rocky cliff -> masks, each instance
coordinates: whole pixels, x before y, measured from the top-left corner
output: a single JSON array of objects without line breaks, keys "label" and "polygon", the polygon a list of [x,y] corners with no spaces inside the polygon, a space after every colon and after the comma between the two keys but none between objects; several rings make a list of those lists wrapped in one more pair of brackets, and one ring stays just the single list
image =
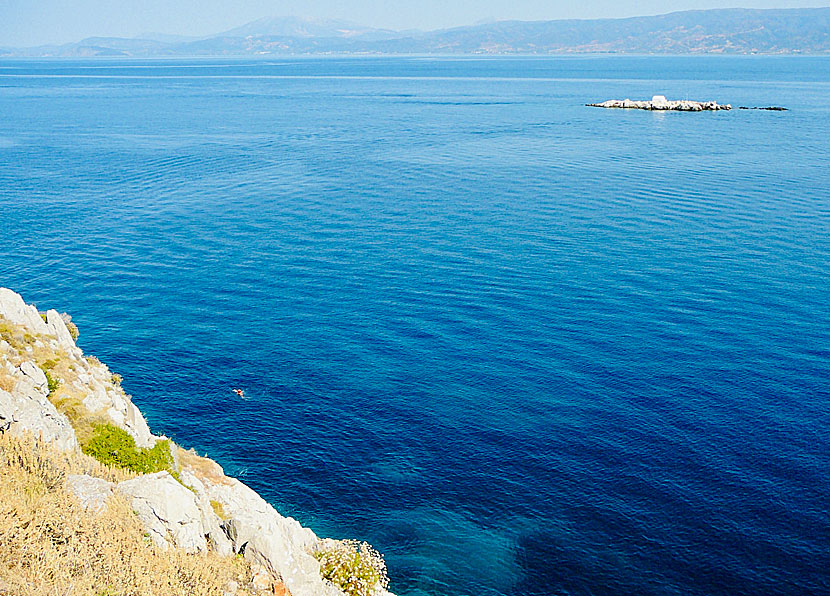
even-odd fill
[{"label": "rocky cliff", "polygon": [[[334,570],[327,553],[340,550],[358,559],[362,551],[350,542],[323,540],[291,518],[283,516],[247,485],[226,475],[217,463],[180,447],[166,438],[153,435],[140,411],[120,386],[120,378],[94,357],[86,357],[76,345],[77,330],[68,317],[50,309],[43,314],[10,289],[0,288],[0,433],[7,437],[36,437],[51,448],[80,457],[93,456],[110,467],[133,470],[127,475],[96,473],[96,467],[87,465],[80,473],[62,475],[55,485],[76,501],[89,516],[99,515],[118,500],[126,501],[143,526],[149,548],[161,551],[175,548],[192,556],[243,556],[249,571],[250,585],[243,586],[231,581],[224,594],[243,592],[288,593],[294,596],[342,596],[346,593],[391,596],[385,589],[385,567],[374,551],[354,577],[344,577],[342,568]],[[0,567],[0,593],[3,593],[2,574],[11,572]],[[13,505],[0,503],[13,513]]]}]

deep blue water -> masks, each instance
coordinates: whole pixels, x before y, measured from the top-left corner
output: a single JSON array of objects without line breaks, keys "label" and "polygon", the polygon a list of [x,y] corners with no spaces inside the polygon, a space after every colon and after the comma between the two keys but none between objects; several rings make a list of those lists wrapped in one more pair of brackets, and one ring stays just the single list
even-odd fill
[{"label": "deep blue water", "polygon": [[[814,595],[830,593],[830,58],[736,57],[573,57],[484,59],[404,58],[152,61],[0,61],[0,281],[41,306],[69,311],[81,328],[80,345],[118,371],[154,429],[215,458],[278,506],[322,535],[367,539],[387,556],[394,592],[402,595]],[[786,105],[790,112],[650,113],[592,109],[582,104],[612,98],[647,98],[656,93],[744,105]],[[244,387],[248,400],[234,399],[231,387]]]}]

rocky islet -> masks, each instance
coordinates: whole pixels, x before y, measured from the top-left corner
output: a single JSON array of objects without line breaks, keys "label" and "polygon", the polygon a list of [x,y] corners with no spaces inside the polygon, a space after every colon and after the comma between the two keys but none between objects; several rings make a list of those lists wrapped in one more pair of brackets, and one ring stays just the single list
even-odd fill
[{"label": "rocky islet", "polygon": [[[600,103],[590,103],[585,106],[594,107],[624,109],[634,109],[656,111],[678,111],[689,112],[712,111],[728,111],[733,109],[731,104],[719,104],[715,101],[667,100],[665,96],[656,95],[650,100],[633,100],[629,99],[619,100],[610,100]],[[788,111],[787,107],[775,106],[755,107],[741,106],[737,109],[743,110]]]},{"label": "rocky islet", "polygon": [[665,96],[659,95],[654,95],[652,99],[643,101],[626,99],[622,100],[610,100],[600,103],[595,103],[585,104],[590,107],[633,109],[660,111],[685,111],[690,112],[732,110],[731,104],[719,104],[714,101],[707,101],[703,102],[688,100],[667,100]]}]

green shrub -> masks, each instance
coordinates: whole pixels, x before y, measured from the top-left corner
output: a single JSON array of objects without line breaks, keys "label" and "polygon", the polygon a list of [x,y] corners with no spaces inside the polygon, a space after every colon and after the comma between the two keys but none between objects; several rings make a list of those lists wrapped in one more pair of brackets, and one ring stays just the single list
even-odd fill
[{"label": "green shrub", "polygon": [[313,554],[320,563],[320,570],[322,577],[330,581],[348,596],[370,596],[376,592],[378,588],[388,588],[388,579],[386,566],[382,556],[367,543],[354,540],[324,540]]},{"label": "green shrub", "polygon": [[48,390],[48,394],[51,395],[59,388],[61,383],[59,379],[53,378],[48,369],[45,369],[44,373],[47,380]]},{"label": "green shrub", "polygon": [[122,429],[110,424],[102,424],[94,427],[92,436],[82,448],[83,452],[94,457],[103,464],[129,469],[141,474],[152,473],[160,471],[171,471],[173,467],[173,460],[170,451],[169,440],[158,441],[152,448],[138,448],[132,435]]}]

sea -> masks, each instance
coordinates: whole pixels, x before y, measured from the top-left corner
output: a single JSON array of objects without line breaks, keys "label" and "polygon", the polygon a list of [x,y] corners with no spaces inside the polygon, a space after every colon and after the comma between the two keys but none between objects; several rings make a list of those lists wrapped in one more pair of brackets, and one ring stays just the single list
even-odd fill
[{"label": "sea", "polygon": [[[248,59],[0,59],[0,281],[43,309],[67,310],[80,328],[79,346],[109,364],[156,431],[209,456],[322,537],[365,539],[384,555],[397,596],[802,596],[830,594],[830,56],[297,57],[266,56]],[[599,109],[584,104],[611,99],[647,99],[655,95],[732,104],[732,111],[689,113]],[[789,111],[741,110],[737,107],[785,106]]]}]

